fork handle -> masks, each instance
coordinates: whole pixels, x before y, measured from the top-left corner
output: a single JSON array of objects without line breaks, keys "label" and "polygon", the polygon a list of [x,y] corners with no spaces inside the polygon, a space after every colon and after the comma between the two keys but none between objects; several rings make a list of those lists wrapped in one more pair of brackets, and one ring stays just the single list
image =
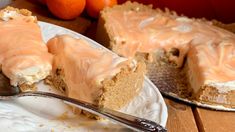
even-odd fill
[{"label": "fork handle", "polygon": [[138,131],[157,132],[165,132],[167,131],[165,128],[158,124],[152,121],[146,119],[140,118],[122,113],[120,112],[105,108],[101,108],[96,105],[82,101],[67,97],[51,93],[47,92],[22,92],[14,96],[16,97],[33,96],[45,97],[50,98],[54,98],[62,100],[77,107],[81,109],[89,112],[96,115],[106,118],[122,125],[133,130]]}]

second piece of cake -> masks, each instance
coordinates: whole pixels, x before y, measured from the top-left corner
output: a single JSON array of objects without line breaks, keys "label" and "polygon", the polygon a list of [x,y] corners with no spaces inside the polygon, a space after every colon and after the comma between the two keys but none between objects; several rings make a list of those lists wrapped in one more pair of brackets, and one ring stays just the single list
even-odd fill
[{"label": "second piece of cake", "polygon": [[145,68],[145,64],[141,62],[137,63],[137,64],[133,61],[122,58],[109,52],[91,47],[88,42],[82,39],[77,39],[67,35],[61,35],[55,37],[48,41],[48,48],[50,53],[54,54],[53,70],[52,81],[54,86],[67,94],[67,96],[91,103],[98,105],[102,107],[106,107],[112,109],[119,109],[125,105],[133,99],[140,91],[142,87],[144,78]]}]

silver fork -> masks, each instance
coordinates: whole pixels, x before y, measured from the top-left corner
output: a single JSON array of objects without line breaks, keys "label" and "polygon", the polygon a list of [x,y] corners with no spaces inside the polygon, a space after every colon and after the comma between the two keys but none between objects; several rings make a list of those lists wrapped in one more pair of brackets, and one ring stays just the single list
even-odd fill
[{"label": "silver fork", "polygon": [[158,132],[166,132],[167,130],[163,127],[155,122],[146,119],[140,118],[113,110],[105,108],[101,108],[98,106],[79,100],[59,95],[53,93],[45,92],[21,92],[21,90],[17,87],[12,87],[9,82],[9,79],[7,78],[2,74],[0,74],[0,99],[3,100],[10,100],[26,96],[36,96],[41,97],[52,98],[62,100],[67,103],[71,104],[81,109],[89,112],[104,118],[110,119],[109,120],[117,123],[131,129],[135,131]]}]

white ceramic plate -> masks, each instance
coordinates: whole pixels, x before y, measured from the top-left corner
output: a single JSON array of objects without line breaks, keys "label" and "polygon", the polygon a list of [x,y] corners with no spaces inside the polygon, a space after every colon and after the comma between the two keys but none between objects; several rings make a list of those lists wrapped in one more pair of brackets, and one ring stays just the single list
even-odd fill
[{"label": "white ceramic plate", "polygon": [[[13,101],[0,101],[0,125],[1,131],[8,132],[43,132],[52,131],[57,132],[90,131],[121,131],[128,130],[117,124],[112,123],[106,120],[100,121],[91,120],[86,118],[82,116],[74,115],[71,110],[66,104],[61,101],[57,100],[38,97],[23,97]],[[122,112],[141,117],[157,122],[164,126],[166,125],[167,117],[167,108],[165,103],[160,93],[156,87],[148,78],[145,78],[143,89],[137,97],[121,110]],[[82,35],[67,29],[58,26],[43,22],[39,22],[43,34],[43,38],[45,42],[52,37],[58,34],[69,34],[75,37],[80,38],[86,39],[94,47],[107,49],[100,45],[94,41]],[[41,82],[38,85],[38,89],[41,91],[47,91],[56,93],[60,94],[60,93]],[[68,117],[65,119],[61,118],[63,114]]]}]

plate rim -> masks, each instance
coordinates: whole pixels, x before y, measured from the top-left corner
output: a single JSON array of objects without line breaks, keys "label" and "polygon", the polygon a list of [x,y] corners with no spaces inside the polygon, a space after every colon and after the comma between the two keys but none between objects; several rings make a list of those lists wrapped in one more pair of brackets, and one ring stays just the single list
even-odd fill
[{"label": "plate rim", "polygon": [[231,112],[235,112],[235,108],[231,108],[225,107],[222,105],[217,104],[213,105],[208,104],[199,102],[199,101],[194,100],[190,100],[186,98],[184,98],[177,96],[177,94],[170,93],[160,90],[159,90],[162,94],[164,96],[168,98],[171,98],[175,100],[176,101],[178,101],[186,104],[187,105],[195,106],[206,109],[218,111]]}]

